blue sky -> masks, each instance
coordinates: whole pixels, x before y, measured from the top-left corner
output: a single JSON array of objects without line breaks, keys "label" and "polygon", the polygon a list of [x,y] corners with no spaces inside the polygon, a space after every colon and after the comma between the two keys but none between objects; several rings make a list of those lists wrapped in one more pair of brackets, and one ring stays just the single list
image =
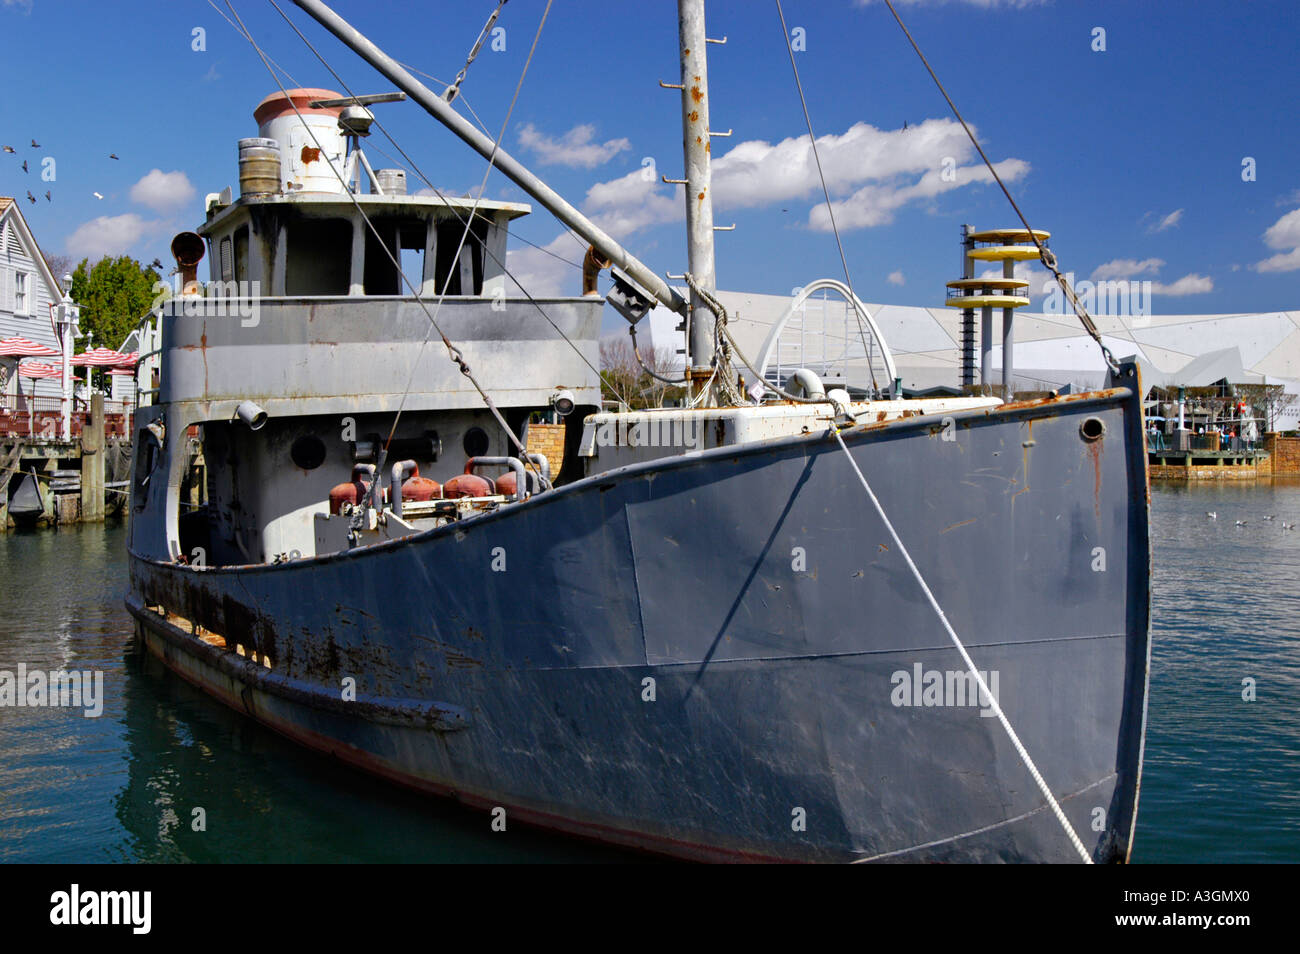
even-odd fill
[{"label": "blue sky", "polygon": [[[904,0],[903,16],[1035,227],[1049,229],[1061,265],[1077,275],[1155,280],[1157,314],[1300,309],[1300,128],[1295,120],[1300,42],[1295,0],[1072,2],[1068,0]],[[0,54],[9,81],[0,108],[0,142],[17,150],[0,156],[0,194],[38,197],[21,208],[49,254],[120,252],[166,261],[170,235],[201,223],[203,195],[237,183],[236,139],[256,134],[251,109],[275,86],[248,43],[205,1],[0,0]],[[858,293],[865,301],[937,306],[958,270],[960,225],[1012,226],[1015,215],[981,171],[942,100],[882,2],[783,0],[787,25],[802,28],[806,49],[796,54]],[[558,1],[553,5],[503,144],[660,272],[685,268],[680,204],[669,187],[640,177],[645,159],[673,178],[681,171],[679,98],[656,83],[677,80],[675,3]],[[718,281],[721,288],[778,294],[842,270],[805,143],[806,133],[774,2],[713,0],[708,32],[729,42],[709,48],[713,127],[735,133],[714,142],[716,221],[739,229],[717,235]],[[447,81],[455,75],[495,2],[336,0],[335,8],[399,60]],[[500,128],[545,4],[543,0],[510,0],[501,16],[505,50],[483,49],[464,84],[464,99],[494,134]],[[376,106],[377,115],[439,188],[463,194],[479,185],[484,162],[412,103]],[[257,40],[299,85],[339,87],[266,0],[231,0]],[[288,1],[279,2],[355,92],[380,92],[390,85]],[[518,243],[510,264],[533,293],[578,291],[578,270]],[[540,209],[517,225],[516,233],[576,263],[583,249]],[[520,191],[494,171],[488,196],[525,200]],[[391,147],[377,134],[367,144],[377,167]],[[952,158],[956,182],[939,178],[944,158]],[[54,182],[40,179],[45,159],[54,159]],[[1242,181],[1245,158],[1254,159],[1255,181]],[[1105,30],[1105,52],[1093,51],[1097,27]],[[204,50],[193,50],[195,27],[204,29]]]}]

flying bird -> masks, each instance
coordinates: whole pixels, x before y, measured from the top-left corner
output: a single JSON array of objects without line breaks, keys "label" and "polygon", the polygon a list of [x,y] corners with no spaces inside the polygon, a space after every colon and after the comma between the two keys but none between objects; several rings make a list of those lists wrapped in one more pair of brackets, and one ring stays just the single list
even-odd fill
[{"label": "flying bird", "polygon": [[117,160],[120,158],[116,154],[110,153],[109,156],[110,159]]},{"label": "flying bird", "polygon": [[45,194],[47,201],[52,201],[51,191],[47,190]]},{"label": "flying bird", "polygon": [[160,259],[156,258],[151,262],[151,267],[158,269],[162,269],[163,265],[160,260]]},{"label": "flying bird", "polygon": [[37,140],[33,139],[31,141],[31,147],[34,148],[40,148],[40,144],[35,141]]},{"label": "flying bird", "polygon": [[1217,519],[1217,512],[1211,511],[1207,511],[1206,516],[1210,519]]},{"label": "flying bird", "polygon": [[1282,529],[1286,531],[1295,530],[1295,524],[1288,524],[1284,522],[1282,524]]},{"label": "flying bird", "polygon": [[28,165],[26,160],[24,160],[21,167],[25,174],[28,172]]},{"label": "flying bird", "polygon": [[1237,527],[1242,527],[1247,526],[1247,521],[1238,520],[1234,522]]},{"label": "flying bird", "polygon": [[97,199],[101,200],[105,197],[101,194],[96,191],[92,193]]},{"label": "flying bird", "polygon": [[1262,519],[1266,521],[1271,521],[1275,519],[1276,515],[1265,515]]},{"label": "flying bird", "polygon": [[37,200],[30,190],[27,190],[27,197],[31,203],[35,204]]},{"label": "flying bird", "polygon": [[9,154],[15,153],[14,147],[5,144],[2,148],[5,153],[11,153]]}]

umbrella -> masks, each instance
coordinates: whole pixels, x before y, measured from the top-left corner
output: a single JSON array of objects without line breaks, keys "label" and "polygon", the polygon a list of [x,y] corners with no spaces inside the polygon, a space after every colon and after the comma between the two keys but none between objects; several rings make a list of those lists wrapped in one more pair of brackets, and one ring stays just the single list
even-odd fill
[{"label": "umbrella", "polygon": [[0,356],[11,357],[36,357],[61,355],[60,351],[28,339],[20,337],[0,338]]},{"label": "umbrella", "polygon": [[19,370],[20,375],[31,378],[59,378],[63,375],[61,369],[53,365],[37,362],[27,362],[20,365]]},{"label": "umbrella", "polygon": [[75,366],[101,366],[106,367],[121,366],[132,362],[129,356],[108,348],[98,347],[74,356],[71,360],[71,364]]},{"label": "umbrella", "polygon": [[106,372],[110,375],[119,376],[134,376],[136,373],[135,369],[131,368],[113,368]]}]

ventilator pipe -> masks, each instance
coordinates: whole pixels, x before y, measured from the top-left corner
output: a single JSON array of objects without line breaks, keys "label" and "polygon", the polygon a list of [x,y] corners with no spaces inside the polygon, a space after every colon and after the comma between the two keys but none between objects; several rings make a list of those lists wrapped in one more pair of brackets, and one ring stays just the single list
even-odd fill
[{"label": "ventilator pipe", "polygon": [[550,481],[551,473],[549,462],[544,454],[528,452],[525,456],[528,461],[536,465],[540,470],[543,481],[548,485]]},{"label": "ventilator pipe", "polygon": [[527,482],[524,462],[515,457],[493,457],[481,456],[472,458],[468,465],[472,470],[484,465],[508,466],[515,472],[516,480],[516,490],[511,502],[520,501],[527,496]]},{"label": "ventilator pipe", "polygon": [[267,412],[253,401],[242,401],[236,409],[236,417],[244,422],[251,430],[256,431],[264,426],[268,418]]},{"label": "ventilator pipe", "polygon": [[398,518],[402,518],[402,483],[405,478],[418,473],[418,466],[416,461],[408,459],[403,461],[395,462],[392,466],[390,474],[390,507],[393,514]]},{"label": "ventilator pipe", "polygon": [[787,380],[786,385],[788,390],[795,391],[795,388],[789,387],[792,383],[798,386],[798,390],[802,391],[803,395],[809,398],[825,397],[826,393],[824,385],[818,375],[806,368],[801,368],[794,371]]},{"label": "ventilator pipe", "polygon": [[601,271],[611,267],[611,261],[597,252],[594,246],[589,246],[583,261],[582,274],[582,296],[598,296],[598,278]]}]

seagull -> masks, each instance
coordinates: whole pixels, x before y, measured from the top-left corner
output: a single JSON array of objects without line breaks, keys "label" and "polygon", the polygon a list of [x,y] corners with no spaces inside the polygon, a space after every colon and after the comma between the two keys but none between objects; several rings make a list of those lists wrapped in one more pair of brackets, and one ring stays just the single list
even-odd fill
[{"label": "seagull", "polygon": [[96,191],[92,193],[97,199],[101,200],[105,197],[104,196]]},{"label": "seagull", "polygon": [[22,169],[25,173],[29,172],[28,167],[26,160],[24,160],[22,164]]},{"label": "seagull", "polygon": [[52,201],[51,191],[47,190],[45,194],[47,201]]},{"label": "seagull", "polygon": [[1265,515],[1262,519],[1266,521],[1271,521],[1275,519],[1276,515]]},{"label": "seagull", "polygon": [[14,147],[7,145],[3,145],[5,146],[1,147],[5,153],[11,153],[9,154],[15,153]]},{"label": "seagull", "polygon": [[31,147],[34,148],[40,148],[40,144],[35,141],[37,140],[33,139],[31,141]]},{"label": "seagull", "polygon": [[163,265],[159,259],[155,258],[151,263],[151,267],[158,269],[162,269]]},{"label": "seagull", "polygon": [[120,158],[116,154],[110,153],[109,156],[110,159],[117,160]]},{"label": "seagull", "polygon": [[1238,527],[1243,527],[1247,525],[1247,521],[1238,520],[1234,523]]},{"label": "seagull", "polygon": [[27,197],[33,204],[37,201],[35,196],[31,192],[30,190],[27,190]]},{"label": "seagull", "polygon": [[1217,512],[1211,511],[1207,511],[1206,516],[1210,519],[1217,519]]},{"label": "seagull", "polygon": [[1282,524],[1282,529],[1286,531],[1295,530],[1295,524],[1288,524],[1284,522]]}]

